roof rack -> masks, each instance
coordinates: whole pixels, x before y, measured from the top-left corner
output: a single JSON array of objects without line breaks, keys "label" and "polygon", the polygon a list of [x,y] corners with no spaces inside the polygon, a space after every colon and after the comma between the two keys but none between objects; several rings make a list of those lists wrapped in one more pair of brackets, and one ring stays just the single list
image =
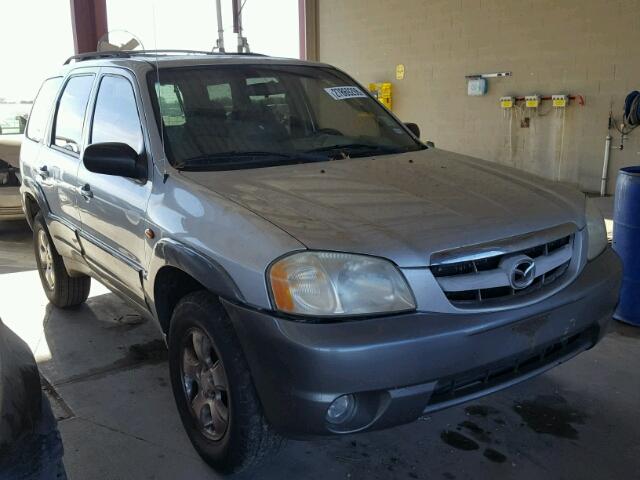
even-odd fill
[{"label": "roof rack", "polygon": [[133,50],[90,52],[80,54],[69,57],[64,63],[65,66],[73,61],[77,62],[107,58],[130,58],[134,56],[178,55],[206,55],[223,56],[227,55],[262,56],[266,55],[255,53],[217,52],[193,50],[165,49],[160,50]]},{"label": "roof rack", "polygon": [[76,55],[69,57],[64,63],[65,66],[73,61],[78,62],[88,60],[98,59],[103,58],[126,58],[130,57],[129,53],[125,51],[103,51],[101,52],[89,52]]}]

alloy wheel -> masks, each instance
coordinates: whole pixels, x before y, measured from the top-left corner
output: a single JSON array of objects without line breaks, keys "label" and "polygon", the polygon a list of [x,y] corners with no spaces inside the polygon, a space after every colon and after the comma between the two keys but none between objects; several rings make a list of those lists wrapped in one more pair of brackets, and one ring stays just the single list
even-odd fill
[{"label": "alloy wheel", "polygon": [[227,431],[229,424],[229,408],[228,383],[224,367],[208,335],[199,328],[192,328],[187,333],[182,343],[181,360],[181,375],[184,393],[192,414],[195,419],[199,429],[204,436],[215,441],[220,440]]},{"label": "alloy wheel", "polygon": [[47,235],[45,231],[41,229],[38,235],[38,250],[41,268],[43,273],[44,278],[49,289],[52,290],[55,288],[55,276],[52,249]]}]

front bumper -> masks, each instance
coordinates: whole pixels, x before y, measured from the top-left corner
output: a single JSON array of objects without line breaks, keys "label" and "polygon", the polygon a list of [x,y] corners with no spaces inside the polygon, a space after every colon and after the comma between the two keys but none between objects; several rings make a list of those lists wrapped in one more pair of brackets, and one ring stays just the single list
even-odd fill
[{"label": "front bumper", "polygon": [[[298,436],[346,433],[387,427],[412,421],[425,412],[434,411],[496,391],[536,375],[595,345],[604,334],[618,299],[622,265],[613,251],[609,249],[587,265],[575,281],[560,292],[534,305],[500,312],[464,314],[444,314],[423,312],[339,323],[317,324],[292,321],[230,303],[225,304],[242,345],[262,404],[269,421],[285,435]],[[357,412],[343,425],[330,425],[325,418],[327,408],[338,396],[351,393],[356,396]]]}]

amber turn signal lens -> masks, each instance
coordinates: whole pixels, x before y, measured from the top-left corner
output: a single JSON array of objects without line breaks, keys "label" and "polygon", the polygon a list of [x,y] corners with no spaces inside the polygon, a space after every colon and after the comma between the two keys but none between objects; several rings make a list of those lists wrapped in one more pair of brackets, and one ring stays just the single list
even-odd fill
[{"label": "amber turn signal lens", "polygon": [[270,282],[274,301],[276,308],[282,311],[289,312],[293,311],[294,307],[294,304],[289,285],[287,273],[286,265],[282,264],[275,264],[270,271]]}]

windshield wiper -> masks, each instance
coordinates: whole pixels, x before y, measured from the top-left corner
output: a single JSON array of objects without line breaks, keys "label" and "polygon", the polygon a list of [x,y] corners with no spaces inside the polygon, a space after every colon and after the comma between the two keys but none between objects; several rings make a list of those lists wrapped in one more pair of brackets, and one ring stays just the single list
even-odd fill
[{"label": "windshield wiper", "polygon": [[294,153],[259,151],[230,151],[209,154],[196,157],[185,160],[174,165],[178,170],[225,170],[230,169],[253,168],[257,166],[261,166],[324,161],[329,160],[329,157],[324,155],[314,155],[307,153]]},{"label": "windshield wiper", "polygon": [[310,150],[307,150],[306,153],[310,153],[331,152],[335,151],[345,157],[365,156],[377,153],[391,154],[396,153],[403,153],[402,149],[387,146],[361,143],[352,143],[348,144],[339,144],[315,148]]}]

